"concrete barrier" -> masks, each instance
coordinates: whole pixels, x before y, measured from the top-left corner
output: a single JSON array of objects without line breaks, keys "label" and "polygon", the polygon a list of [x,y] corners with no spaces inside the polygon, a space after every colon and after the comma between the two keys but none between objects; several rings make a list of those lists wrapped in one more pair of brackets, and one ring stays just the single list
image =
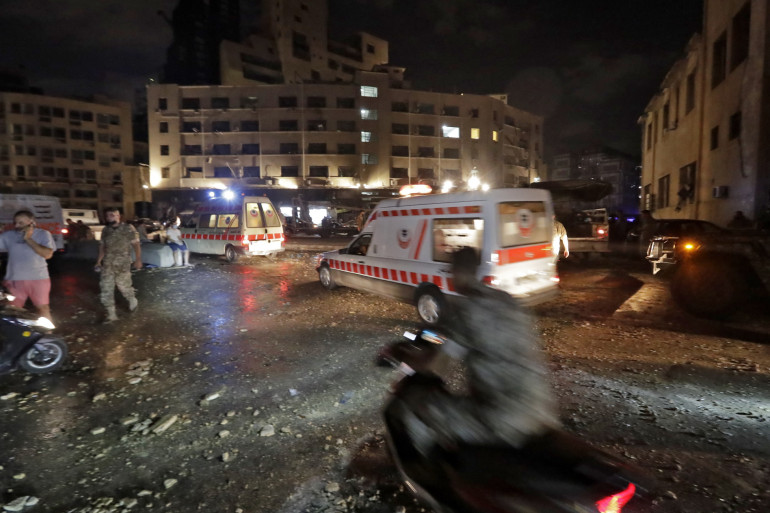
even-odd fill
[{"label": "concrete barrier", "polygon": [[[142,250],[142,263],[152,265],[158,267],[170,267],[174,266],[172,249],[167,245],[163,244],[146,242],[141,244]],[[68,259],[87,260],[91,261],[95,263],[98,257],[99,247],[99,241],[92,240],[90,241],[80,241],[73,247],[68,247],[63,257]],[[133,248],[131,252],[132,261],[134,259]]]}]

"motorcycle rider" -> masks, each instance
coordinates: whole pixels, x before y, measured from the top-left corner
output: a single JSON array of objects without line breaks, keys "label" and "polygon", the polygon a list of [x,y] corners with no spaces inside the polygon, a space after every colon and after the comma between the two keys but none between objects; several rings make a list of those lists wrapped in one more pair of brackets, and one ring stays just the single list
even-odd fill
[{"label": "motorcycle rider", "polygon": [[[473,248],[465,247],[453,254],[452,271],[455,289],[462,294],[446,327],[454,340],[468,350],[464,360],[467,375],[468,391],[463,395],[452,395],[434,390],[423,397],[426,408],[420,420],[424,423],[422,428],[413,422],[408,424],[417,448],[427,456],[434,447],[434,442],[445,448],[451,448],[459,442],[475,445],[505,444],[519,448],[526,440],[559,426],[556,404],[546,379],[546,368],[543,355],[530,316],[515,299],[503,291],[485,285],[477,279],[478,254]],[[425,425],[432,433],[426,432]]]}]

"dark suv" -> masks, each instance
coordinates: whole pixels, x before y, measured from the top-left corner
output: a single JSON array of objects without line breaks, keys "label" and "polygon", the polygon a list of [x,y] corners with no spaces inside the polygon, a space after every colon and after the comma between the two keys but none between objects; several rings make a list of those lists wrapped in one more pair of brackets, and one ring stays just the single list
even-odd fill
[{"label": "dark suv", "polygon": [[654,275],[664,269],[671,268],[677,263],[676,250],[677,242],[682,238],[707,234],[714,234],[729,233],[728,231],[712,223],[706,221],[690,219],[657,219],[654,234],[647,248],[646,259],[652,263]]}]

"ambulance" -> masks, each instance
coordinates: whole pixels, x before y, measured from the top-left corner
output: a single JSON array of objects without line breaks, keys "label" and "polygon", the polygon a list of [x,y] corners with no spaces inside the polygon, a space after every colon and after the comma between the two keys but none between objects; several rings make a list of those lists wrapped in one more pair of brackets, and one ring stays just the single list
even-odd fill
[{"label": "ambulance", "polygon": [[62,209],[59,198],[53,196],[16,194],[0,194],[0,231],[13,230],[14,226],[13,215],[20,210],[28,210],[35,214],[36,227],[49,231],[52,235],[58,252],[64,249],[64,236],[67,232],[63,219]]},{"label": "ambulance", "polygon": [[414,304],[422,321],[432,325],[440,324],[446,315],[448,302],[459,295],[454,288],[450,268],[452,253],[466,246],[475,249],[480,256],[479,277],[484,283],[505,291],[525,304],[532,305],[546,301],[558,295],[558,279],[552,248],[553,205],[549,191],[526,188],[508,188],[483,191],[428,195],[382,201],[371,214],[361,233],[345,248],[318,255],[315,265],[322,285],[328,289],[344,286],[381,295]]},{"label": "ambulance", "polygon": [[210,200],[195,209],[180,229],[184,241],[190,251],[196,253],[216,255],[224,255],[229,262],[234,262],[242,255],[252,255],[273,256],[285,250],[285,240],[280,216],[269,199],[263,196],[244,196],[240,198],[230,199],[219,198]]}]

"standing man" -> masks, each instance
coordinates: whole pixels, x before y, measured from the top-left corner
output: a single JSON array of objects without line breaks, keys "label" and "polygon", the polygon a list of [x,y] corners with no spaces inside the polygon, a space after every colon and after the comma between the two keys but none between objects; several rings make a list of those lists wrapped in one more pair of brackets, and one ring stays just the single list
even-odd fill
[{"label": "standing man", "polygon": [[560,250],[560,243],[562,243],[564,247],[564,258],[569,257],[569,247],[568,236],[564,225],[557,220],[555,216],[553,216],[553,227],[552,248],[555,260],[558,262]]},{"label": "standing man", "polygon": [[20,210],[14,214],[14,230],[0,234],[0,251],[8,251],[8,261],[4,284],[15,298],[12,305],[23,308],[29,298],[41,315],[52,321],[50,310],[49,299],[51,284],[46,260],[50,259],[54,253],[55,245],[52,235],[48,231],[36,228],[35,218],[33,213],[27,210]]},{"label": "standing man", "polygon": [[135,311],[138,305],[130,274],[131,262],[130,248],[134,248],[135,256],[134,269],[142,269],[141,246],[138,233],[134,227],[121,221],[119,212],[117,208],[106,208],[105,213],[106,226],[103,230],[99,246],[99,253],[95,269],[101,271],[100,286],[100,299],[106,310],[105,324],[117,320],[115,305],[115,286],[128,301],[130,311]]}]

